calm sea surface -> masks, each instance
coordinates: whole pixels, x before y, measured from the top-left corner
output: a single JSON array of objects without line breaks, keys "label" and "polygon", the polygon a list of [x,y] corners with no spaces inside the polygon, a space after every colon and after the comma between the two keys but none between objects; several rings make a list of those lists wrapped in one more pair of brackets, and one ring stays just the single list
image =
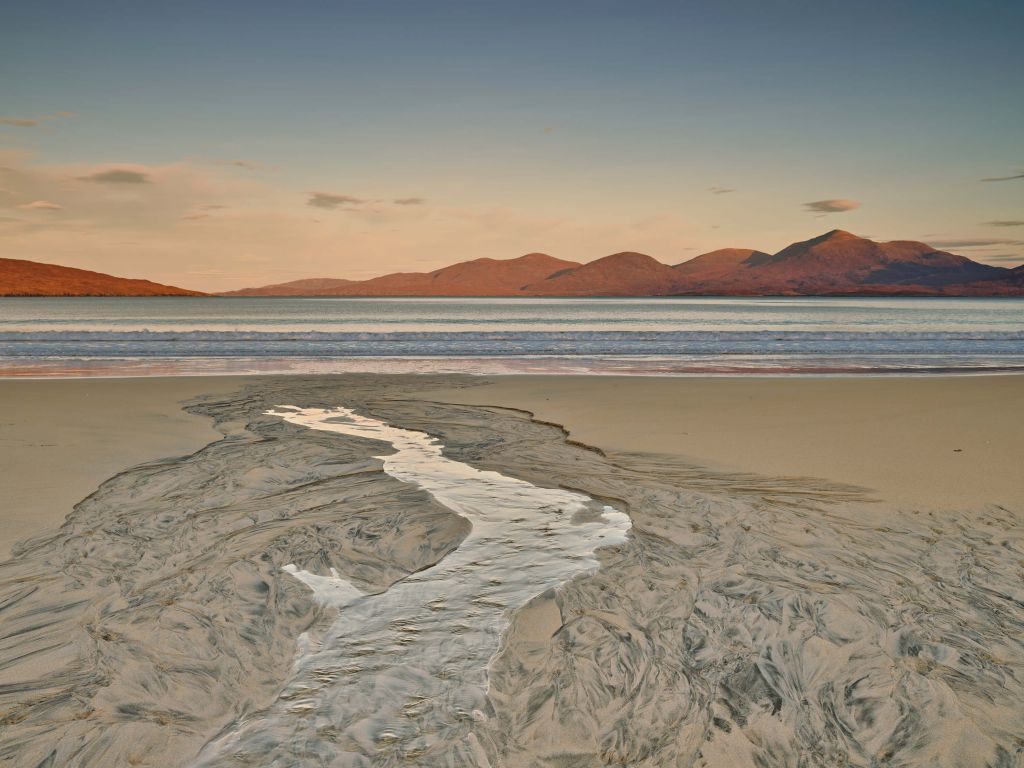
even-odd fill
[{"label": "calm sea surface", "polygon": [[1011,299],[883,298],[470,299],[64,298],[0,298],[0,376],[91,375],[359,371],[572,372],[678,374],[713,373],[908,373],[1024,370],[1024,301]]}]

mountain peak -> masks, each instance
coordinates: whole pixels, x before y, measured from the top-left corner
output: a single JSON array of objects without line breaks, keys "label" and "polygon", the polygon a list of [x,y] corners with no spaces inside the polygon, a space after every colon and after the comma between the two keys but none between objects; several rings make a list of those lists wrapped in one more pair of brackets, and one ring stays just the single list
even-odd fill
[{"label": "mountain peak", "polygon": [[847,241],[857,241],[866,239],[853,234],[847,231],[839,229],[833,229],[821,235],[806,242],[813,244],[822,242]]},{"label": "mountain peak", "polygon": [[637,252],[625,251],[600,258],[590,263],[592,265],[605,265],[614,263],[624,265],[645,266],[653,264],[663,266],[665,266],[647,254]]}]

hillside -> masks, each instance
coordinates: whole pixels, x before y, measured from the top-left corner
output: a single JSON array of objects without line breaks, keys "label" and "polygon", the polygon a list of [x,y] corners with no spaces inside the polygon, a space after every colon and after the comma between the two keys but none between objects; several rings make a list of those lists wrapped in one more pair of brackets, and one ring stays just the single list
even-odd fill
[{"label": "hillside", "polygon": [[542,280],[525,285],[524,292],[535,296],[612,296],[664,295],[672,293],[678,281],[678,275],[672,268],[646,255],[633,252],[623,252],[601,258],[583,265],[557,272]]},{"label": "hillside", "polygon": [[313,291],[308,295],[359,296],[508,296],[521,295],[523,286],[543,279],[559,271],[579,267],[579,263],[559,259],[540,253],[532,253],[514,259],[504,260],[482,258],[456,264],[427,273],[396,273],[335,288]]},{"label": "hillside", "polygon": [[733,248],[726,248],[706,253],[676,265],[674,269],[677,277],[676,286],[682,286],[687,290],[698,289],[716,284],[720,281],[727,279],[738,269],[742,269],[744,262],[752,258],[762,258],[769,255],[753,249]]},{"label": "hillside", "polygon": [[16,259],[0,258],[0,296],[198,296],[202,293],[140,279],[123,278],[93,271]]},{"label": "hillside", "polygon": [[335,289],[351,284],[355,281],[342,279],[326,278],[308,278],[282,283],[252,288],[248,288],[225,292],[217,294],[223,296],[308,296],[312,292]]}]

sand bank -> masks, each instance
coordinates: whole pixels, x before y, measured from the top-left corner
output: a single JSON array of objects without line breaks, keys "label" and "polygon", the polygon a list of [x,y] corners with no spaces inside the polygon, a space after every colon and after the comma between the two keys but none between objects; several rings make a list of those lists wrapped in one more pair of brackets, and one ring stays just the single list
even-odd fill
[{"label": "sand bank", "polygon": [[423,397],[451,402],[521,408],[541,419],[563,425],[573,439],[614,452],[664,453],[707,468],[790,477],[819,477],[872,489],[887,501],[900,505],[955,509],[996,503],[1024,510],[1024,478],[1019,465],[1024,452],[1024,375],[961,377],[769,379],[765,378],[677,378],[566,376],[514,376],[490,378],[482,387],[422,393]]},{"label": "sand bank", "polygon": [[223,393],[239,386],[237,378],[166,378],[49,380],[0,380],[0,560],[8,558],[13,543],[60,526],[72,508],[102,482],[129,466],[165,457],[187,454],[220,437],[209,418],[184,412],[180,403],[204,393]]}]

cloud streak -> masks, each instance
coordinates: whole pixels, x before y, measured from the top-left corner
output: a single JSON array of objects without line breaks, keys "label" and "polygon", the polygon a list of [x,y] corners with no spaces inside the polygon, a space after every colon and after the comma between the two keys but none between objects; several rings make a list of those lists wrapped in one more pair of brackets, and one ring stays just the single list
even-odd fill
[{"label": "cloud streak", "polygon": [[1024,220],[994,220],[992,221],[985,222],[985,225],[997,227],[1015,227],[1024,226]]},{"label": "cloud streak", "polygon": [[0,124],[17,127],[35,127],[39,125],[39,120],[27,118],[5,117],[0,118]]},{"label": "cloud streak", "polygon": [[1024,171],[1021,171],[1013,175],[1000,177],[989,177],[981,179],[982,182],[998,182],[1024,179]]},{"label": "cloud streak", "polygon": [[737,190],[734,188],[730,188],[719,186],[713,186],[708,188],[708,191],[714,194],[718,195],[731,193]]},{"label": "cloud streak", "polygon": [[149,176],[145,173],[128,169],[109,169],[111,170],[97,172],[83,176],[75,177],[80,181],[84,181],[96,183],[115,184],[134,184],[149,183]]},{"label": "cloud streak", "polygon": [[52,211],[63,210],[63,206],[46,200],[38,200],[27,203],[16,206],[20,209],[27,210],[41,210]]},{"label": "cloud streak", "polygon": [[353,196],[321,192],[313,192],[308,199],[307,204],[314,207],[325,209],[332,210],[344,205],[359,205],[368,201]]},{"label": "cloud streak", "polygon": [[826,199],[804,203],[804,206],[807,211],[817,213],[836,213],[849,211],[860,207],[860,202],[847,199]]},{"label": "cloud streak", "polygon": [[56,121],[65,118],[69,118],[75,115],[71,112],[61,111],[53,114],[44,115],[38,118],[4,117],[0,117],[0,125],[5,125],[26,128],[35,128],[48,121]]},{"label": "cloud streak", "polygon": [[267,169],[267,167],[255,162],[241,159],[236,159],[232,160],[226,160],[218,161],[219,165],[231,166],[255,172],[258,171],[263,171]]},{"label": "cloud streak", "polygon": [[1016,245],[1024,244],[1024,241],[1020,241],[1003,238],[979,238],[977,239],[958,239],[934,241],[930,244],[935,247],[944,248],[979,248],[995,246]]},{"label": "cloud streak", "polygon": [[402,206],[409,206],[422,205],[426,203],[426,199],[419,197],[409,197],[405,198],[399,198],[392,201],[394,204]]}]

